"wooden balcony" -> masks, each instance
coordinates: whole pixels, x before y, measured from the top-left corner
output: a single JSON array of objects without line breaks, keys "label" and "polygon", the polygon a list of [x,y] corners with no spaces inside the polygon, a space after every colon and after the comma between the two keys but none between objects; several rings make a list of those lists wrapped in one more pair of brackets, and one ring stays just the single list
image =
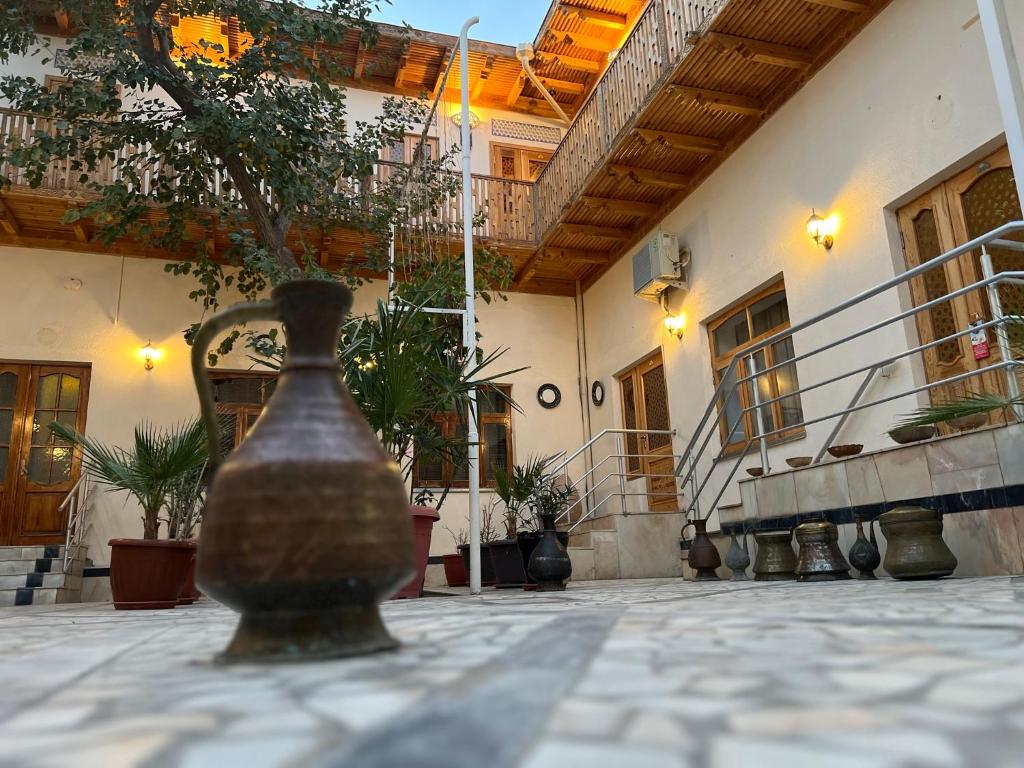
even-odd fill
[{"label": "wooden balcony", "polygon": [[517,284],[528,290],[531,281],[554,273],[589,285],[675,207],[881,10],[890,0],[652,0],[581,110],[536,185],[539,249],[517,274]]},{"label": "wooden balcony", "polygon": [[[114,169],[108,164],[82,181],[69,159],[52,165],[38,186],[31,186],[22,170],[0,163],[0,174],[12,178],[12,187],[0,194],[0,244],[120,254],[147,257],[174,258],[188,255],[157,252],[128,238],[107,246],[94,242],[92,236],[94,227],[87,221],[67,223],[61,220],[69,209],[82,204],[95,194],[88,189],[88,181],[115,182]],[[473,234],[484,246],[497,248],[511,256],[518,267],[530,258],[535,249],[537,238],[533,201],[533,184],[475,174],[472,179],[473,210],[484,214]],[[338,267],[365,242],[355,231],[335,231],[320,237],[320,260],[325,266]],[[453,233],[453,241],[461,242],[462,191],[441,202],[426,220],[406,222],[409,226],[418,227],[426,223],[443,227]],[[29,143],[36,130],[50,131],[49,122],[7,109],[0,109],[0,137],[15,136]],[[378,183],[394,172],[396,164],[381,161],[373,179],[341,181],[355,195],[359,195],[367,183]],[[228,247],[228,232],[197,233],[191,234],[211,246],[215,253]],[[541,292],[566,293],[563,285],[537,286]],[[211,197],[226,194],[218,177],[210,191]],[[152,172],[141,177],[147,187],[153,180]],[[159,217],[160,212],[154,208],[153,217]]]}]

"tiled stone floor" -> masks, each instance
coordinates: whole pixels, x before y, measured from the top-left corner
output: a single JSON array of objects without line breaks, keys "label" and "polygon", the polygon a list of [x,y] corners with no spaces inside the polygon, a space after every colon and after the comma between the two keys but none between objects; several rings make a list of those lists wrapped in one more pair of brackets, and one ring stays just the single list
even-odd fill
[{"label": "tiled stone floor", "polygon": [[101,604],[0,609],[0,765],[7,766],[357,766],[361,768],[504,768],[661,768],[950,767],[1019,768],[1024,762],[1024,577],[916,583],[854,582],[827,584],[690,583],[674,579],[573,584],[565,594],[493,593],[478,598],[446,597],[387,604],[388,627],[405,643],[400,651],[359,659],[305,665],[219,667],[210,662],[233,630],[234,615],[210,601],[167,612],[123,613]]}]

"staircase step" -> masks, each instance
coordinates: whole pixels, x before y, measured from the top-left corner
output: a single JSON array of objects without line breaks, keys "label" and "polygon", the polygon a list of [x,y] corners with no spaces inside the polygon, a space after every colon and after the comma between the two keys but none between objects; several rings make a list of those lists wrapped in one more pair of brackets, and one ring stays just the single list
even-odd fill
[{"label": "staircase step", "polygon": [[32,588],[56,588],[63,587],[80,590],[82,585],[82,576],[70,574],[66,575],[60,572],[54,573],[34,573],[0,576],[0,589],[13,589],[25,587]]},{"label": "staircase step", "polygon": [[591,547],[593,540],[593,534],[597,534],[608,533],[615,534],[617,530],[613,529],[594,528],[582,531],[578,530],[570,533],[569,542],[569,546]]},{"label": "staircase step", "polygon": [[62,558],[64,554],[64,545],[47,545],[45,546],[12,546],[0,547],[0,561],[52,558]]},{"label": "staircase step", "polygon": [[0,589],[0,607],[32,605],[49,605],[62,603],[79,602],[81,595],[81,589],[76,590],[63,587],[49,587],[29,588],[23,587],[12,589]]},{"label": "staircase step", "polygon": [[571,546],[566,549],[572,564],[572,570],[571,581],[588,581],[595,580],[596,576],[595,568],[594,551],[593,547],[581,547]]}]

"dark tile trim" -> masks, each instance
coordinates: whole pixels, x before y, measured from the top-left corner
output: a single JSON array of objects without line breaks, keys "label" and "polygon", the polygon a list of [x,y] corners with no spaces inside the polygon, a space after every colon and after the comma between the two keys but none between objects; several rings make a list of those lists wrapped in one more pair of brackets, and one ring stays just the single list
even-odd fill
[{"label": "dark tile trim", "polygon": [[428,559],[428,565],[438,565],[443,564],[442,556],[429,556]]},{"label": "dark tile trim", "polygon": [[26,581],[25,588],[33,588],[42,587],[43,581],[43,574],[37,573],[31,573],[26,576]]},{"label": "dark tile trim", "polygon": [[34,590],[30,588],[17,588],[15,594],[15,606],[19,606],[32,605],[33,603]]},{"label": "dark tile trim", "polygon": [[105,577],[109,577],[110,573],[110,567],[87,567],[83,569],[83,577],[86,578]]},{"label": "dark tile trim", "polygon": [[52,565],[52,558],[38,558],[35,562],[35,573],[50,573]]},{"label": "dark tile trim", "polygon": [[754,521],[747,521],[722,525],[721,530],[725,535],[741,534],[744,530],[758,532],[791,529],[804,522],[825,519],[838,525],[853,523],[858,516],[865,521],[873,520],[890,509],[904,505],[918,505],[947,514],[1024,506],[1024,485],[1009,486],[963,492],[958,494],[948,494],[874,504],[855,506]]}]

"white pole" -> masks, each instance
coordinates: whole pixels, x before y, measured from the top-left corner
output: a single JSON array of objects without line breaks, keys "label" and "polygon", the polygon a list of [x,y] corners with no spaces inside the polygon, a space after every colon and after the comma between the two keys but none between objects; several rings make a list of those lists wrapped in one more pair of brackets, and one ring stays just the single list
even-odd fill
[{"label": "white pole", "polygon": [[1011,36],[1004,0],[977,0],[980,18],[989,58],[997,97],[1001,111],[1005,134],[1011,158],[1019,198],[1024,205],[1024,87]]},{"label": "white pole", "polygon": [[[465,266],[466,308],[463,326],[468,368],[476,365],[475,287],[473,249],[473,201],[472,196],[470,115],[469,102],[469,64],[468,29],[479,22],[479,17],[472,17],[465,22],[460,32],[461,112],[461,145],[463,196],[464,262]],[[475,386],[469,390],[468,437],[468,469],[470,536],[470,594],[481,594],[480,543],[479,458],[479,434]]]}]

